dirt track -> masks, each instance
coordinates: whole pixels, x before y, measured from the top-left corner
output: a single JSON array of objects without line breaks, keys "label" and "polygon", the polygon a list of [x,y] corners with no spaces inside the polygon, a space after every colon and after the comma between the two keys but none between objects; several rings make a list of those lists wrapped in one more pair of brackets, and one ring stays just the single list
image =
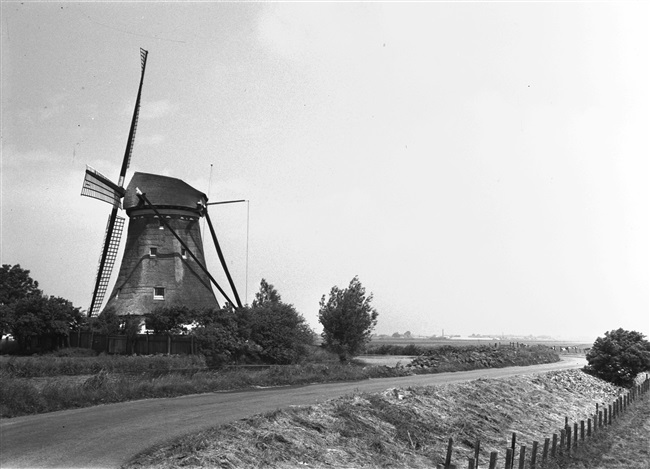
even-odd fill
[{"label": "dirt track", "polygon": [[174,398],[144,400],[0,420],[0,467],[63,467],[119,467],[140,451],[182,435],[256,414],[294,405],[309,405],[356,391],[373,392],[396,386],[413,385],[429,385],[467,381],[483,377],[495,378],[554,370],[583,367],[586,363],[583,357],[563,356],[561,362],[554,364],[413,376],[401,378],[374,379],[365,381],[201,394]]}]

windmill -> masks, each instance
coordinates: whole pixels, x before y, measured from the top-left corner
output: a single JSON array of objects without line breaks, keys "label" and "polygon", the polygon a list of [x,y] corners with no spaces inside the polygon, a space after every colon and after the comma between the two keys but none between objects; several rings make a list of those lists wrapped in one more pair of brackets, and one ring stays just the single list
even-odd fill
[{"label": "windmill", "polygon": [[[81,194],[113,205],[106,227],[105,237],[88,316],[96,316],[100,312],[117,255],[125,219],[117,213],[122,207],[130,218],[126,244],[117,280],[106,307],[114,307],[117,314],[144,314],[159,306],[182,305],[195,308],[212,308],[220,306],[211,288],[212,283],[230,304],[241,307],[241,303],[221,250],[207,210],[208,202],[207,196],[180,179],[148,173],[136,172],[125,190],[124,183],[134,144],[148,52],[140,48],[141,64],[141,76],[125,152],[117,185],[93,168],[87,167]],[[206,218],[220,260],[236,300],[232,301],[206,268],[203,246],[198,221],[202,216]]]}]

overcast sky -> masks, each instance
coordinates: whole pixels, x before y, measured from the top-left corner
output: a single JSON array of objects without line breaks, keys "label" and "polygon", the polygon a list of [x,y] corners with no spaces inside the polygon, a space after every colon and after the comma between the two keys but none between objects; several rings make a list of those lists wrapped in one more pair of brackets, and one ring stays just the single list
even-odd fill
[{"label": "overcast sky", "polygon": [[[140,73],[139,47],[149,50],[138,130],[127,182],[135,170],[178,177],[208,194],[211,200],[249,199],[249,204],[216,206],[209,209],[241,295],[251,301],[262,277],[276,286],[284,301],[292,303],[318,331],[318,300],[335,285],[345,287],[356,274],[373,297],[379,313],[378,333],[451,334],[529,334],[592,339],[618,326],[650,334],[648,261],[649,51],[648,2],[577,3],[38,3],[2,1],[2,179],[1,261],[28,269],[47,294],[65,297],[84,309],[89,307],[109,206],[79,195],[87,163],[116,181],[124,151]],[[222,280],[215,249],[206,242],[209,268]]]}]

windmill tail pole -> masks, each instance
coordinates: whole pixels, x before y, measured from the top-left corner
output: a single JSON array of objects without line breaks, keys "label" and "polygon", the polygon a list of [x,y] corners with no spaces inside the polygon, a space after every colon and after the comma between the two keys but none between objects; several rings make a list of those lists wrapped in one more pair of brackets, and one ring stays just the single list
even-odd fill
[{"label": "windmill tail pole", "polygon": [[205,213],[205,217],[207,221],[219,258],[227,278],[236,300],[239,308],[243,307],[236,288],[229,271],[226,262],[219,244],[217,238],[213,225],[210,218],[206,206]]},{"label": "windmill tail pole", "polygon": [[219,291],[230,304],[235,304],[228,296],[205,267],[194,254],[183,240],[178,235],[173,229],[150,202],[144,193],[137,188],[136,189],[136,193],[139,199],[144,203],[146,207],[150,209],[157,215],[159,219],[164,225],[175,237],[186,250],[197,264],[209,278]]}]

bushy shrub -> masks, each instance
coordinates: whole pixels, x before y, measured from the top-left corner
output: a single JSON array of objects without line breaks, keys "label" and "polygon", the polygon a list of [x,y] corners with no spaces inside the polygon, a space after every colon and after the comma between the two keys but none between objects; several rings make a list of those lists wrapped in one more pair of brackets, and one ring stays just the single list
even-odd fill
[{"label": "bushy shrub", "polygon": [[145,322],[147,329],[152,330],[155,334],[162,333],[177,334],[186,333],[188,330],[188,325],[198,318],[195,311],[185,306],[176,305],[172,306],[156,308],[145,315]]},{"label": "bushy shrub", "polygon": [[198,326],[192,332],[196,339],[198,350],[205,358],[208,366],[217,367],[236,362],[246,361],[247,357],[253,354],[256,348],[250,341],[250,333],[248,325],[248,312],[244,310],[235,311],[230,308],[226,308],[205,313]]},{"label": "bushy shrub", "polygon": [[644,371],[650,370],[650,342],[644,339],[644,335],[635,331],[628,331],[621,328],[604,333],[605,337],[597,338],[593,346],[586,356],[588,362],[585,371],[604,380],[623,387],[631,387],[637,374]]},{"label": "bushy shrub", "polygon": [[260,348],[258,353],[262,362],[276,364],[291,364],[299,362],[307,356],[308,348],[314,341],[314,335],[302,316],[298,313],[292,305],[280,302],[262,304],[253,306],[250,313],[251,325],[251,338]]}]

